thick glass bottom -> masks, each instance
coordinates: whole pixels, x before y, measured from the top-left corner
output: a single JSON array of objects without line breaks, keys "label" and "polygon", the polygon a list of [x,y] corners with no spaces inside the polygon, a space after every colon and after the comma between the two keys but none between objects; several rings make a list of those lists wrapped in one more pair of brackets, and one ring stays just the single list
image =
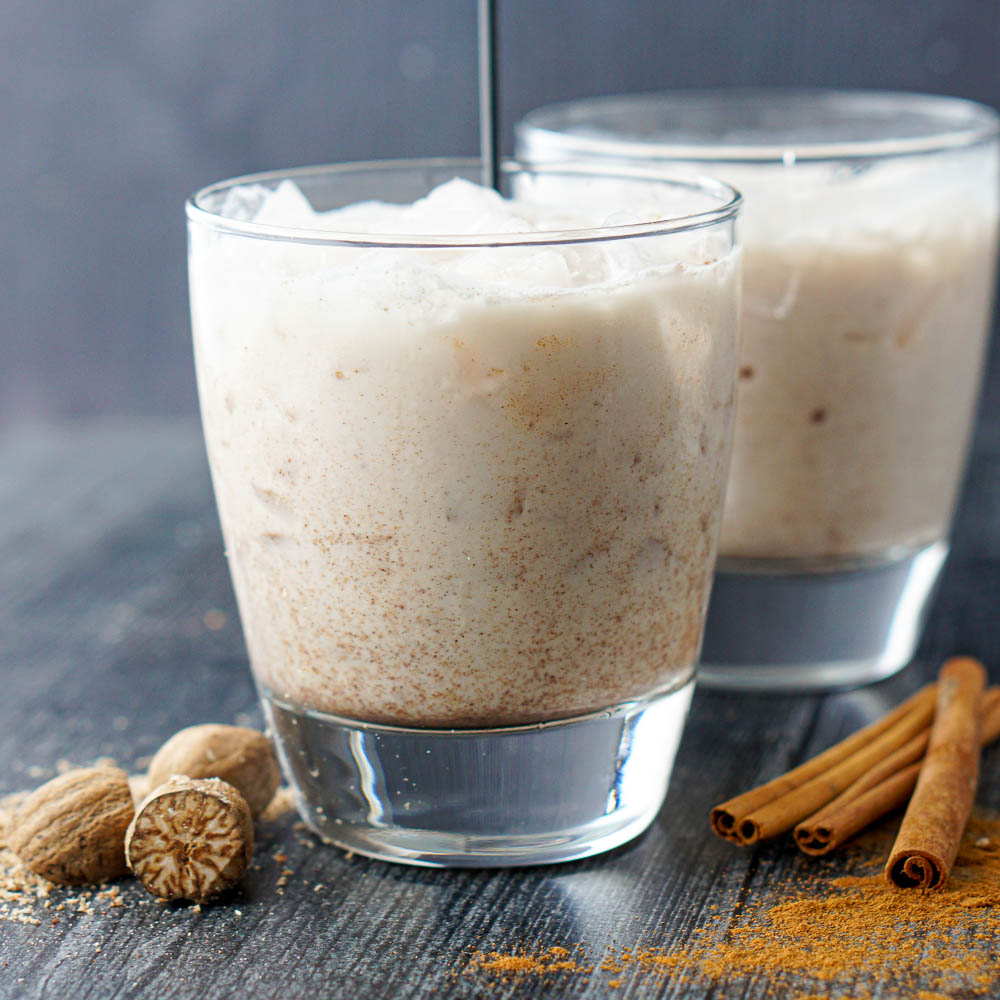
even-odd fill
[{"label": "thick glass bottom", "polygon": [[707,621],[698,683],[711,688],[768,691],[825,690],[874,682],[895,674],[911,660],[920,637],[930,599],[948,552],[948,544],[941,540],[888,561],[831,572],[733,572],[723,566],[716,573]]},{"label": "thick glass bottom", "polygon": [[585,716],[541,724],[499,729],[439,730],[389,727],[357,722],[287,703],[265,689],[261,691],[264,708],[303,819],[326,842],[373,858],[424,866],[495,867],[557,863],[586,857],[620,846],[645,830],[662,806],[693,690],[692,677],[679,687],[641,702],[631,702]]}]

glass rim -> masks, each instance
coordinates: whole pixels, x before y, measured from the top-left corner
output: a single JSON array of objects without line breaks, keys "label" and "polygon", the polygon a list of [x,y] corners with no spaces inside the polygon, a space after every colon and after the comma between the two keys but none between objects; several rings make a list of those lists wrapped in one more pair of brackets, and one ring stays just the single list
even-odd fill
[{"label": "glass rim", "polygon": [[[549,145],[563,155],[584,153],[596,157],[625,157],[646,161],[660,159],[706,163],[783,163],[878,159],[934,153],[966,148],[1000,137],[1000,113],[987,105],[963,98],[917,92],[764,87],[651,92],[598,96],[545,105],[528,112],[514,127],[519,138],[529,132],[544,134]],[[877,111],[926,113],[929,125],[925,134],[901,138],[715,143],[709,138],[698,141],[649,140],[609,133],[599,137],[565,132],[566,126],[593,122],[592,113],[632,113],[638,108],[693,108],[727,103],[778,108],[839,106],[863,121]],[[953,128],[929,127],[932,114],[955,119]]]},{"label": "glass rim", "polygon": [[300,167],[247,174],[214,183],[199,189],[184,202],[188,223],[210,227],[215,232],[297,244],[379,248],[450,249],[485,247],[548,246],[600,242],[684,232],[710,227],[737,217],[743,202],[742,194],[732,186],[711,176],[671,177],[654,170],[624,164],[598,168],[595,164],[565,163],[525,164],[507,158],[500,166],[504,174],[524,173],[648,182],[701,193],[720,200],[719,206],[692,213],[625,225],[519,233],[439,235],[346,232],[278,226],[245,220],[229,219],[203,206],[205,199],[236,187],[313,176],[439,169],[478,170],[482,161],[472,158],[429,158],[374,160]]}]

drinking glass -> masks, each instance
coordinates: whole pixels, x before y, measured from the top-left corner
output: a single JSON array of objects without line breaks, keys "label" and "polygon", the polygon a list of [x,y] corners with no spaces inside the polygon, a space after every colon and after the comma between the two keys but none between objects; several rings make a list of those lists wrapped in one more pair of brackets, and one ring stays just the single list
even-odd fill
[{"label": "drinking glass", "polygon": [[742,341],[734,450],[699,681],[725,688],[801,690],[835,687],[879,680],[903,668],[914,653],[936,581],[949,549],[949,531],[967,457],[991,318],[997,242],[998,115],[978,104],[952,98],[894,93],[759,90],[719,91],[599,98],[535,110],[517,126],[519,155],[529,161],[564,160],[710,172],[736,185],[747,199],[742,224],[745,253]]},{"label": "drinking glass", "polygon": [[[610,849],[643,831],[662,804],[689,702],[711,579],[729,455],[736,372],[740,260],[735,231],[740,195],[714,180],[669,180],[635,169],[504,167],[504,186],[563,220],[577,219],[580,204],[607,206],[595,227],[534,230],[454,181],[444,220],[433,217],[439,191],[419,205],[424,221],[393,229],[391,203],[412,203],[446,180],[480,175],[475,161],[432,160],[336,165],[244,177],[207,187],[188,202],[191,307],[200,403],[213,484],[250,661],[283,766],[307,824],[328,841],[368,856],[425,865],[495,866],[564,861]],[[635,206],[646,199],[658,212],[637,217]]]}]

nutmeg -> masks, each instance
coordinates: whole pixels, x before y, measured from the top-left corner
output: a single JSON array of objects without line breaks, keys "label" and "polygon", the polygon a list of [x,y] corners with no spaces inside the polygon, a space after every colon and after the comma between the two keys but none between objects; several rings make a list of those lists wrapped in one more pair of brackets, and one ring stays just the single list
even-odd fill
[{"label": "nutmeg", "polygon": [[117,767],[102,766],[70,770],[39,787],[19,805],[8,833],[9,848],[35,873],[59,885],[101,882],[122,876],[127,872],[124,850],[124,835],[135,812],[127,774]]},{"label": "nutmeg", "polygon": [[254,837],[250,810],[244,798],[235,787],[218,779],[193,779],[177,776],[152,791],[139,805],[125,836],[125,850],[129,867],[148,891],[162,899],[203,902],[234,886],[243,876],[252,858]]},{"label": "nutmeg", "polygon": [[218,778],[238,789],[246,801],[254,817],[258,816],[270,802],[280,782],[280,770],[270,741],[265,735],[254,729],[218,724],[204,724],[185,728],[174,735],[161,747],[152,760],[149,769],[150,788],[167,782],[174,775],[183,775],[193,779]]}]

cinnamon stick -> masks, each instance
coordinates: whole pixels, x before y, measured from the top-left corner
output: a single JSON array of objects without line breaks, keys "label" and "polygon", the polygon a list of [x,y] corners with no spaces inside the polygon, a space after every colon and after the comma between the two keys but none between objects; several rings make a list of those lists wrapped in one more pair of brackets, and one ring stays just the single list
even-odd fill
[{"label": "cinnamon stick", "polygon": [[939,675],[937,703],[926,754],[920,767],[916,785],[884,872],[885,879],[901,888],[939,888],[945,883],[957,853],[962,833],[972,807],[978,778],[982,695],[985,685],[985,672],[979,661],[966,657],[957,657],[946,662]]},{"label": "cinnamon stick", "polygon": [[784,775],[723,803],[711,811],[711,826],[720,837],[745,845],[786,831],[830,801],[860,776],[927,727],[933,715],[936,692],[935,685],[928,685],[885,716]]},{"label": "cinnamon stick", "polygon": [[[870,824],[906,803],[915,786],[929,737],[929,729],[891,755],[881,764],[859,779],[822,809],[799,824],[794,831],[795,842],[803,852],[817,857],[831,852]],[[992,687],[983,694],[981,744],[985,746],[1000,738],[1000,687]]]}]

